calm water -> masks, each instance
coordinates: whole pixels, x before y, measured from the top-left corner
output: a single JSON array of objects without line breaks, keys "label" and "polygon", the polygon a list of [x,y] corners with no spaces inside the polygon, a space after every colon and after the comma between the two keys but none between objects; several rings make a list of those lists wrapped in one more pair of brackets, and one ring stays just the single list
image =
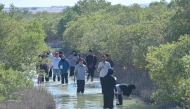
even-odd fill
[{"label": "calm water", "polygon": [[[95,78],[95,80],[93,83],[87,82],[86,82],[85,86],[85,90],[84,95],[81,94],[77,95],[76,92],[76,88],[74,84],[75,84],[71,79],[70,77],[69,80],[69,85],[65,86],[61,85],[61,82],[53,82],[51,78],[49,82],[45,82],[41,84],[38,84],[37,82],[37,78],[34,79],[34,82],[35,86],[41,86],[46,87],[48,91],[52,93],[55,97],[56,105],[57,108],[55,109],[102,109],[103,105],[103,96],[101,93],[101,89],[100,85],[99,78]],[[114,105],[114,108],[115,109],[157,109],[151,105],[148,105],[140,100],[138,96],[132,95],[131,94],[132,100],[123,100],[123,104],[122,106],[118,106]],[[115,104],[116,100],[114,100],[114,104]]]}]

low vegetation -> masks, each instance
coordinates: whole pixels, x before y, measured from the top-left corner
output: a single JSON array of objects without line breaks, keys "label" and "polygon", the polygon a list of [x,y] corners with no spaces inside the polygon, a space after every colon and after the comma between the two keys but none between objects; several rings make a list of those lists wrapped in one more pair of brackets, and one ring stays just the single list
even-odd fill
[{"label": "low vegetation", "polygon": [[46,89],[40,87],[37,87],[33,88],[27,88],[23,90],[21,90],[18,92],[17,93],[15,92],[14,96],[18,97],[21,99],[19,100],[7,100],[6,102],[0,103],[0,109],[55,109],[56,107],[53,95],[50,93],[46,91]]}]

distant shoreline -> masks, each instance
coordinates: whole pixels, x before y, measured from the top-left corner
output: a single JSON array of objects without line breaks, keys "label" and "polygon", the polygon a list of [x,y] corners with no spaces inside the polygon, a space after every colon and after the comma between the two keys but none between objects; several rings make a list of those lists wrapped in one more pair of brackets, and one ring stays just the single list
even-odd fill
[{"label": "distant shoreline", "polygon": [[[24,10],[25,9],[31,11],[52,11],[63,10],[67,8],[69,6],[53,6],[49,7],[16,7],[19,9]],[[8,7],[3,8],[4,11],[8,11],[11,9]]]},{"label": "distant shoreline", "polygon": [[[32,12],[34,14],[38,12],[45,12],[43,11],[50,13],[58,13],[63,11],[64,9],[60,10],[29,10],[29,12]],[[8,10],[2,10],[8,12],[10,11]]]},{"label": "distant shoreline", "polygon": [[33,13],[34,13],[46,11],[50,13],[58,13],[64,11],[62,10],[28,10]]},{"label": "distant shoreline", "polygon": [[[69,6],[64,5],[66,6],[57,6],[43,7],[16,7],[19,9],[28,9],[30,11],[37,11],[35,10],[40,11],[51,11],[49,12],[56,11],[57,12],[59,10],[63,10],[67,8],[67,7],[71,7]],[[149,5],[149,3],[143,3],[141,4],[137,4],[140,5],[142,7],[148,7]],[[4,9],[2,10],[8,11],[9,9],[9,7],[4,7]],[[131,5],[127,5],[130,6],[135,5],[133,4],[129,4]]]}]

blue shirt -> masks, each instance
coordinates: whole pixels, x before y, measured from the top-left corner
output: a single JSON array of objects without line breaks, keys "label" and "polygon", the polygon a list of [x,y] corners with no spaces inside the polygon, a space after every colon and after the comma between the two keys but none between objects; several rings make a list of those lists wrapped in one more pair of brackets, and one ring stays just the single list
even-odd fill
[{"label": "blue shirt", "polygon": [[74,74],[75,77],[76,75],[76,79],[79,80],[85,80],[85,74],[87,69],[86,65],[82,64],[84,65],[77,64],[75,67]]},{"label": "blue shirt", "polygon": [[69,72],[67,72],[70,67],[68,60],[65,59],[64,62],[62,59],[59,63],[58,66],[61,72],[61,74],[67,74]]}]

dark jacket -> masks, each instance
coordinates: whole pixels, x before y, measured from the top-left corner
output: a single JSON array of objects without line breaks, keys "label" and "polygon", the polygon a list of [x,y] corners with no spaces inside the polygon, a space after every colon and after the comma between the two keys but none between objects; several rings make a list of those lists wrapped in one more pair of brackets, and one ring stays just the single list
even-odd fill
[{"label": "dark jacket", "polygon": [[116,86],[116,81],[113,76],[112,77],[113,72],[109,72],[109,69],[108,72],[106,76],[104,78],[104,83],[103,83],[105,87],[103,91],[103,92],[105,95],[109,95],[114,94],[114,88],[116,90],[115,84]]},{"label": "dark jacket", "polygon": [[97,64],[97,59],[95,55],[88,55],[85,60],[87,64],[87,68],[90,68],[90,65],[92,65],[92,68],[95,69],[95,65]]},{"label": "dark jacket", "polygon": [[135,85],[129,84],[130,85],[124,84],[120,84],[119,86],[121,90],[122,92],[123,90],[123,95],[127,96],[131,96],[129,95],[133,92],[131,91],[136,88]]},{"label": "dark jacket", "polygon": [[114,65],[112,60],[110,59],[105,61],[109,62],[111,67],[113,68]]},{"label": "dark jacket", "polygon": [[61,75],[66,74],[67,74],[67,72],[70,67],[68,60],[65,59],[61,59],[58,65],[59,69],[62,64],[62,69],[60,69],[61,73]]},{"label": "dark jacket", "polygon": [[44,70],[46,74],[48,74],[49,68],[47,64],[43,63],[44,64],[40,64],[40,69],[43,69]]}]

